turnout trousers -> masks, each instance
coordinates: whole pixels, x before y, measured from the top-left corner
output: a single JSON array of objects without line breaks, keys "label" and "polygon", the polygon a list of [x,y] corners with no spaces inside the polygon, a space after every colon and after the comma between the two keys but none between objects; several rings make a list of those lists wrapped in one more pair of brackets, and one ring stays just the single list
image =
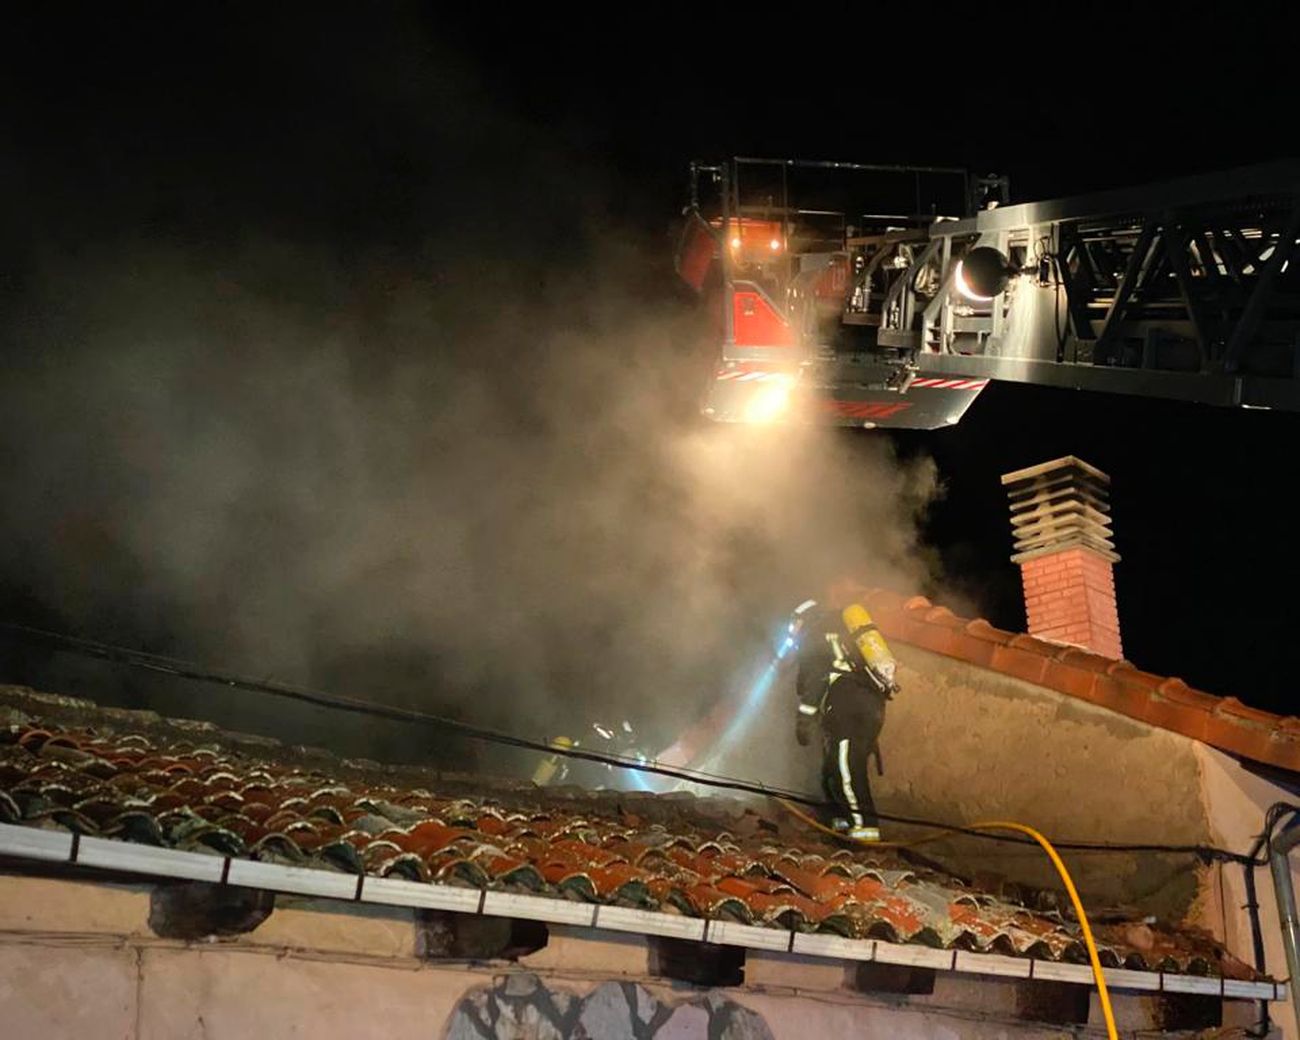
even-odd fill
[{"label": "turnout trousers", "polygon": [[874,753],[879,763],[878,739],[884,723],[887,697],[876,689],[853,681],[847,675],[832,684],[826,695],[822,720],[823,756],[823,783],[828,796],[852,827],[878,827],[879,823],[869,784],[869,760]]}]

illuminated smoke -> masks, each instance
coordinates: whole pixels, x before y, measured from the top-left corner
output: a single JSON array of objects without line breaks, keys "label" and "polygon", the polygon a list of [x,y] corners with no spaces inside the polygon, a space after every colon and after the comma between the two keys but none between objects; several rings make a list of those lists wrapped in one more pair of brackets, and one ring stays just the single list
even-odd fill
[{"label": "illuminated smoke", "polygon": [[[404,145],[433,139],[423,160],[440,182],[413,202],[397,241],[378,241],[374,229],[340,231],[334,207],[366,212],[393,204],[371,185],[319,180],[331,209],[312,235],[272,232],[279,210],[240,209],[245,227],[147,233],[150,197],[122,199],[131,227],[70,248],[42,246],[3,319],[7,348],[0,384],[6,435],[1,456],[0,572],[8,615],[244,672],[428,709],[541,738],[629,718],[654,751],[725,694],[763,674],[775,625],[828,578],[850,571],[866,582],[926,592],[932,569],[916,538],[916,521],[937,489],[929,462],[899,465],[885,439],[859,432],[711,427],[697,415],[703,323],[671,286],[668,239],[602,216],[609,193],[581,158],[557,155],[541,130],[518,127],[437,81],[438,106],[408,87],[416,75],[403,67],[401,88],[366,82],[366,118],[414,127]],[[365,754],[514,768],[423,731],[330,718],[212,687],[163,688],[154,680],[29,656],[17,678]],[[332,125],[322,139],[343,150],[349,135]],[[284,191],[258,206],[305,205]]]},{"label": "illuminated smoke", "polygon": [[[579,278],[522,313],[467,324],[455,300],[410,284],[377,303],[345,282],[311,286],[328,305],[320,312],[278,304],[258,284],[175,270],[180,258],[164,254],[136,261],[129,277],[108,269],[77,273],[81,306],[69,344],[46,345],[5,382],[3,405],[15,431],[5,477],[28,491],[5,510],[4,540],[19,551],[6,563],[69,628],[125,638],[246,672],[447,708],[489,724],[541,735],[625,716],[660,739],[771,651],[770,632],[792,607],[840,572],[858,572],[870,583],[919,588],[927,576],[918,560],[914,521],[934,488],[930,468],[896,466],[887,443],[864,433],[708,426],[690,408],[696,373],[679,348],[694,333],[688,321],[636,316],[619,286],[593,296]],[[292,265],[280,278],[306,278]]]}]

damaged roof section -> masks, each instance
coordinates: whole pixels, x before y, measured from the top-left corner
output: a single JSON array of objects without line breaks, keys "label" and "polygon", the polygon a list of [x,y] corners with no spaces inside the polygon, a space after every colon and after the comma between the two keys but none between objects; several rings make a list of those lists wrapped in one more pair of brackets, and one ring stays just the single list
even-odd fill
[{"label": "damaged roof section", "polygon": [[[84,703],[17,695],[10,689],[8,723],[0,727],[0,823],[213,855],[230,860],[284,864],[359,878],[390,878],[484,892],[512,892],[596,907],[624,907],[780,930],[794,936],[818,934],[1080,964],[1087,958],[1076,922],[1037,901],[974,888],[887,849],[850,851],[815,837],[807,838],[746,812],[722,821],[703,801],[614,792],[564,794],[527,788],[490,793],[425,772],[364,769],[315,753],[303,756],[266,741],[244,742],[198,724],[165,723],[140,713],[98,711]],[[1207,937],[1141,923],[1113,922],[1096,926],[1103,963],[1110,967],[1238,979],[1257,977]]]}]

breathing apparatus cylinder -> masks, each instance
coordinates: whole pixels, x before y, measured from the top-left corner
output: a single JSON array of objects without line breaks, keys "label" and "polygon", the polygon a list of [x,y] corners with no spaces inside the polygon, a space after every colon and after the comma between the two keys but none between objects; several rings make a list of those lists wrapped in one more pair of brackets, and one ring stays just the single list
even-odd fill
[{"label": "breathing apparatus cylinder", "polygon": [[[553,754],[544,759],[538,766],[531,781],[539,787],[548,785],[555,777],[562,763],[563,756],[559,754]],[[567,749],[574,746],[574,742],[569,738],[561,736],[550,741],[552,747]]]},{"label": "breathing apparatus cylinder", "polygon": [[887,693],[897,689],[896,674],[897,664],[887,644],[866,608],[858,603],[853,603],[843,609],[841,616],[852,643],[857,649],[866,667],[882,685]]}]

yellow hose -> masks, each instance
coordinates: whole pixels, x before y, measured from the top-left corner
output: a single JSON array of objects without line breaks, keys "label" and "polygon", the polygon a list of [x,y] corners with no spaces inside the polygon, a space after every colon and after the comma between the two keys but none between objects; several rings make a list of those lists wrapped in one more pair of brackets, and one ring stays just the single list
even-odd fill
[{"label": "yellow hose", "polygon": [[1002,829],[1021,833],[1033,838],[1043,849],[1057,871],[1066,889],[1080,923],[1099,997],[1099,1001],[1105,1021],[1109,1040],[1118,1040],[1118,1033],[1102,968],[1091,928],[1078,893],[1070,875],[1059,855],[1045,836],[1035,829],[1026,825],[1007,821],[985,821],[971,825],[973,829],[984,830]]},{"label": "yellow hose", "polygon": [[[1064,885],[1080,923],[1107,1030],[1108,1040],[1118,1040],[1118,1033],[1103,971],[1089,922],[1077,890],[1067,869],[1057,852],[1045,836],[1032,827],[1010,821],[986,821],[964,825],[971,830],[1009,830],[1029,836],[1037,842],[1048,856]],[[778,799],[785,808],[813,827],[834,837],[855,842],[873,848],[901,848],[915,846],[949,836],[945,834],[933,835],[907,843],[883,842],[851,838],[825,826],[784,799]]]}]

